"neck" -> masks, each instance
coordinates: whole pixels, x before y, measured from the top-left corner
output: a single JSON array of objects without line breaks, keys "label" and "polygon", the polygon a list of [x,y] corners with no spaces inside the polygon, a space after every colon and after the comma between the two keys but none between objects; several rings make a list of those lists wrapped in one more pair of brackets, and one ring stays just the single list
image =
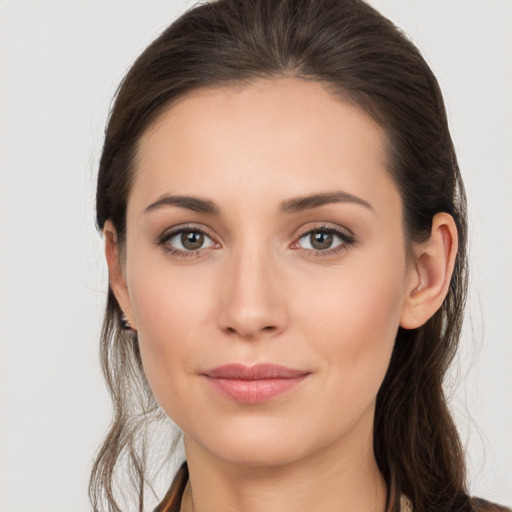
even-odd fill
[{"label": "neck", "polygon": [[277,465],[255,466],[233,463],[217,457],[189,439],[185,440],[190,479],[182,503],[182,512],[295,512],[302,509],[311,512],[335,512],[354,510],[361,512],[384,512],[387,492],[386,485],[375,461],[372,446],[371,428],[367,435],[361,435],[361,431],[329,445],[301,459]]}]

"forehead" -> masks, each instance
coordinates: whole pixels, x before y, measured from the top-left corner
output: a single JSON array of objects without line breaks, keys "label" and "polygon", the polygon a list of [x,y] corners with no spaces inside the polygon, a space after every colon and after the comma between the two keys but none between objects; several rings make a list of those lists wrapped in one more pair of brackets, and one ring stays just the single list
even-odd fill
[{"label": "forehead", "polygon": [[182,97],[165,111],[141,138],[136,159],[136,177],[133,195],[147,202],[164,193],[175,193],[197,195],[226,194],[230,186],[239,195],[254,196],[262,193],[268,202],[274,196],[301,195],[316,187],[321,191],[341,188],[356,195],[367,194],[377,188],[395,189],[386,168],[386,153],[387,141],[384,131],[363,111],[352,106],[333,94],[321,83],[293,78],[259,79],[249,84],[196,90]]}]

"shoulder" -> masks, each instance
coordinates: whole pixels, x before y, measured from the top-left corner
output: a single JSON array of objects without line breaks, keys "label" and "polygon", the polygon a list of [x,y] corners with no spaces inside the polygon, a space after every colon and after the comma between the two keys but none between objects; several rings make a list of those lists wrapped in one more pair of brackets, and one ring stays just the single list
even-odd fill
[{"label": "shoulder", "polygon": [[512,509],[501,505],[496,504],[480,498],[473,497],[470,501],[471,506],[471,510],[475,512],[512,512]]}]

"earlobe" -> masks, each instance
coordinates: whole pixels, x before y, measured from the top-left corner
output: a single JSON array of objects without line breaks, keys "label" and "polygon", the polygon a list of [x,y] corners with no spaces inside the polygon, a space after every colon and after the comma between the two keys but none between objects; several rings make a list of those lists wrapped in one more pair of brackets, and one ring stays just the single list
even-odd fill
[{"label": "earlobe", "polygon": [[449,286],[455,263],[458,245],[457,229],[452,216],[443,212],[434,216],[432,223],[431,235],[428,241],[415,247],[415,261],[411,268],[399,325],[406,329],[413,329],[421,326],[440,308],[448,292]]},{"label": "earlobe", "polygon": [[134,328],[133,314],[125,274],[123,270],[123,262],[120,256],[116,229],[110,221],[106,221],[103,229],[103,233],[105,242],[105,254],[107,262],[109,274],[109,283],[121,309],[126,317],[127,323],[130,327]]}]

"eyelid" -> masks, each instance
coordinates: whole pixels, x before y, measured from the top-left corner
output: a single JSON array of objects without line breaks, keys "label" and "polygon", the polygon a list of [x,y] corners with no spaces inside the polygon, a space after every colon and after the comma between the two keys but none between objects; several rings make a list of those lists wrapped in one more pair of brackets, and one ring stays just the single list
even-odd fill
[{"label": "eyelid", "polygon": [[308,223],[306,227],[301,227],[295,238],[299,239],[308,234],[314,231],[328,231],[336,233],[346,238],[356,239],[354,233],[348,228],[323,222],[325,223],[314,224]]},{"label": "eyelid", "polygon": [[162,234],[158,236],[158,240],[167,239],[172,235],[175,235],[184,231],[197,231],[202,233],[213,239],[215,237],[211,234],[209,229],[202,225],[194,223],[186,223],[182,224],[179,224],[165,229]]},{"label": "eyelid", "polygon": [[[301,230],[296,236],[291,248],[295,250],[301,250],[315,257],[326,257],[335,255],[347,249],[358,242],[357,238],[351,230],[345,227],[331,225],[323,223],[319,225],[313,226],[309,225],[308,227]],[[311,249],[298,246],[300,240],[314,232],[317,232],[322,231],[334,234],[336,236],[341,240],[341,243],[332,248],[323,250],[319,249]]]},{"label": "eyelid", "polygon": [[196,256],[203,251],[212,249],[212,246],[200,248],[196,250],[187,250],[171,247],[167,245],[170,240],[181,233],[188,231],[192,231],[200,233],[207,237],[212,241],[214,246],[219,246],[220,245],[215,236],[211,235],[208,230],[203,226],[198,225],[194,223],[188,223],[190,224],[185,224],[174,226],[165,230],[161,235],[157,237],[155,244],[162,247],[164,251],[173,255],[183,257],[191,257]]}]

